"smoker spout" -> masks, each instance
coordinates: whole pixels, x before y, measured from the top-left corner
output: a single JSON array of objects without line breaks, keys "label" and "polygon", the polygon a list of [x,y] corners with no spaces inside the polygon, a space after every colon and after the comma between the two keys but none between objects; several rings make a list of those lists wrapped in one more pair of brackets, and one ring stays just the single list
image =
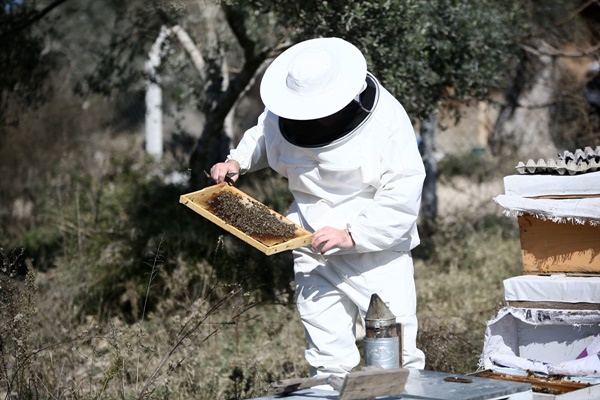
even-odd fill
[{"label": "smoker spout", "polygon": [[372,294],[369,307],[366,313],[365,321],[366,337],[393,337],[397,336],[396,329],[396,318],[395,316],[383,301],[377,294]]}]

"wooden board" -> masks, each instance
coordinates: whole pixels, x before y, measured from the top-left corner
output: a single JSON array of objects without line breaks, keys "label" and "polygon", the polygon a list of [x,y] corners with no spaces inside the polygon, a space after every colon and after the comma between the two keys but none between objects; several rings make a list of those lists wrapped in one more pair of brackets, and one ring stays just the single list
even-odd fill
[{"label": "wooden board", "polygon": [[340,391],[339,400],[361,400],[374,398],[378,396],[398,395],[402,393],[406,385],[409,374],[409,370],[405,368],[387,369],[371,369],[365,368],[365,370],[351,373],[346,375],[342,387]]},{"label": "wooden board", "polygon": [[267,255],[270,255],[284,251],[302,247],[310,244],[312,239],[311,233],[275,211],[270,209],[268,210],[284,222],[295,225],[297,229],[294,236],[290,238],[258,235],[255,234],[249,235],[234,226],[229,224],[214,214],[210,202],[218,196],[221,192],[226,191],[246,199],[264,206],[263,204],[233,186],[223,183],[218,185],[214,185],[198,191],[186,194],[180,196],[180,203],[186,206],[194,211]]},{"label": "wooden board", "polygon": [[495,372],[489,370],[485,370],[480,372],[475,373],[474,376],[508,381],[528,383],[532,385],[532,391],[539,393],[545,393],[557,395],[571,392],[586,388],[590,386],[590,384],[571,381],[558,377],[554,378],[550,377],[537,377],[532,375],[526,376],[508,374]]},{"label": "wooden board", "polygon": [[523,263],[525,273],[600,273],[600,226],[593,226],[588,224],[556,223],[550,220],[543,220],[530,215],[518,216]]},{"label": "wooden board", "polygon": [[334,375],[322,375],[309,378],[296,378],[281,380],[271,384],[277,394],[283,395],[315,386],[319,385],[328,384],[340,393],[338,400],[360,400],[373,399],[379,396],[399,395],[404,391],[409,375],[409,370],[405,368],[385,369],[378,367],[369,366],[363,368],[361,371],[351,372],[342,377]]}]

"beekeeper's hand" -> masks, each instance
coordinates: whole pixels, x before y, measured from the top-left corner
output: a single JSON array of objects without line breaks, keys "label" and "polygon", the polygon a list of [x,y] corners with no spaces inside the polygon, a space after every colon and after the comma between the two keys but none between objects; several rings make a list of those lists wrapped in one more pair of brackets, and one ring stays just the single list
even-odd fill
[{"label": "beekeeper's hand", "polygon": [[314,232],[311,243],[312,250],[323,254],[329,250],[337,248],[344,250],[354,247],[355,243],[348,229],[338,229],[326,226]]},{"label": "beekeeper's hand", "polygon": [[225,182],[232,184],[238,180],[241,167],[237,161],[233,160],[228,160],[228,161],[215,164],[210,171],[211,178],[218,184]]}]

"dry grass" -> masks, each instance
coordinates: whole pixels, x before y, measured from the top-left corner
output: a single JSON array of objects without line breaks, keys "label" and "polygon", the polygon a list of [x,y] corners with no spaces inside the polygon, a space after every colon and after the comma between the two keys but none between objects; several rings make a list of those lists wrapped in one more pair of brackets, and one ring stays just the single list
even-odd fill
[{"label": "dry grass", "polygon": [[474,238],[464,253],[472,253],[476,260],[460,259],[448,266],[436,266],[421,260],[416,261],[415,271],[418,299],[418,315],[420,323],[419,342],[427,357],[427,369],[449,372],[466,373],[476,371],[483,344],[486,322],[495,316],[503,301],[503,280],[520,273],[518,239],[513,238],[505,239],[486,235]]},{"label": "dry grass", "polygon": [[[244,273],[265,272],[255,265],[262,261],[242,259],[233,264],[218,251],[221,242],[200,231],[191,246],[202,246],[202,256],[187,257],[183,251],[183,240],[191,231],[173,229],[162,248],[162,232],[178,222],[159,191],[150,190],[157,185],[139,178],[146,173],[136,163],[118,162],[108,157],[89,160],[90,175],[82,168],[61,167],[49,191],[51,215],[44,215],[50,228],[40,227],[40,237],[47,238],[46,229],[54,229],[64,245],[54,267],[28,276],[36,281],[20,281],[4,273],[0,286],[0,326],[15,326],[0,334],[0,398],[63,399],[167,399],[182,398],[231,400],[258,397],[270,392],[269,382],[282,378],[308,376],[308,368],[303,358],[305,343],[304,332],[288,293],[293,275],[291,264],[278,265],[263,278],[271,284],[274,297],[260,296],[261,287],[248,288]],[[501,186],[501,179],[489,177],[483,185],[475,184],[466,176],[447,179],[439,189],[440,221],[435,252],[426,260],[415,251],[415,275],[418,297],[419,345],[426,353],[428,369],[464,373],[476,370],[486,322],[493,318],[502,300],[502,280],[520,273],[518,230],[491,201]],[[279,210],[285,208],[284,196],[279,195],[286,183],[263,175],[260,187],[254,187],[256,198]],[[132,221],[134,209],[124,206],[140,201],[128,191],[135,186],[141,187],[145,204],[139,215],[147,215],[150,209],[166,209],[164,219],[141,223]],[[103,313],[91,311],[100,309],[96,303],[118,285],[122,286]],[[2,256],[5,265],[26,269],[26,258],[8,254]],[[246,245],[234,238],[226,238],[227,247],[240,251]],[[120,305],[130,305],[129,320],[116,307]],[[139,266],[139,254],[146,254],[146,265]],[[114,279],[103,281],[97,277],[111,273]],[[150,229],[158,229],[160,235],[145,235]],[[132,252],[132,243],[138,243],[142,250]],[[152,307],[145,307],[149,296],[153,299]],[[218,243],[200,243],[211,239]],[[463,195],[471,189],[471,196]]]},{"label": "dry grass", "polygon": [[[182,261],[178,269],[163,278],[169,292],[183,294],[165,299],[141,321],[130,325],[117,317],[99,321],[90,315],[78,322],[73,321],[74,301],[66,286],[69,280],[58,271],[37,275],[38,297],[37,312],[29,317],[34,329],[21,339],[29,347],[23,379],[32,383],[18,390],[32,398],[156,398],[237,399],[257,397],[269,393],[269,383],[279,378],[307,376],[309,371],[303,359],[304,333],[294,307],[288,304],[255,304],[241,286],[207,281],[205,297],[185,296],[191,280],[210,269],[209,265],[191,264]],[[462,235],[459,244],[448,245],[438,244],[440,254],[428,261],[417,259],[415,264],[420,326],[419,345],[426,353],[428,369],[462,373],[474,372],[481,349],[486,321],[494,317],[502,299],[502,279],[519,273],[518,239],[513,235],[505,239],[502,230]],[[5,362],[14,362],[26,355],[20,353],[4,354]],[[17,297],[26,295],[28,289],[22,284]],[[4,342],[6,350],[16,345],[8,340]],[[6,391],[5,379],[1,379],[2,387]]]}]

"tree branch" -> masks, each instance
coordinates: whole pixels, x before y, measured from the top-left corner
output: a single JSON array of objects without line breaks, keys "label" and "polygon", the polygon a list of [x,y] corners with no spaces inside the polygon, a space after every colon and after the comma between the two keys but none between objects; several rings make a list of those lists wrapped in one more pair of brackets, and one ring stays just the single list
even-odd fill
[{"label": "tree branch", "polygon": [[176,25],[171,27],[171,31],[175,33],[179,41],[184,48],[188,54],[194,66],[199,73],[202,80],[206,82],[206,77],[205,62],[202,56],[195,43],[184,29],[180,25]]},{"label": "tree branch", "polygon": [[4,38],[6,36],[12,35],[30,26],[36,22],[40,20],[45,16],[51,11],[68,0],[54,0],[54,1],[38,12],[35,13],[27,19],[18,24],[14,27],[1,35],[0,34],[0,38]]},{"label": "tree branch", "polygon": [[256,44],[246,33],[244,17],[242,13],[232,7],[225,2],[221,2],[221,7],[231,29],[239,44],[244,51],[246,60],[248,60],[256,57],[255,51],[254,51]]},{"label": "tree branch", "polygon": [[520,45],[526,51],[539,56],[563,57],[568,58],[577,58],[586,57],[592,55],[600,50],[600,44],[578,51],[563,51],[555,48],[544,42],[543,41],[544,49],[537,49],[527,45]]},{"label": "tree branch", "polygon": [[579,7],[570,15],[564,19],[556,23],[556,26],[560,26],[565,24],[574,18],[581,13],[581,12],[594,3],[598,3],[598,0],[588,0],[587,2],[583,4]]}]

